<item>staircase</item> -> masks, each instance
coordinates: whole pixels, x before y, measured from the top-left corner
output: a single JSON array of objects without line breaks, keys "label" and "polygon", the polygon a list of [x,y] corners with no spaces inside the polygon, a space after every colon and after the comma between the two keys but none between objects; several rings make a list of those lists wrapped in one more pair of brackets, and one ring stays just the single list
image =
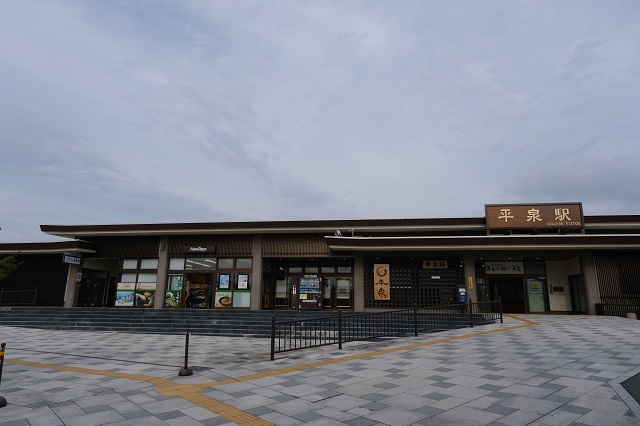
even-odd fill
[{"label": "staircase", "polygon": [[337,312],[307,311],[259,311],[226,309],[222,310],[197,310],[122,308],[46,308],[40,307],[30,308],[15,307],[0,309],[0,325],[55,330],[100,331],[109,331],[135,333],[182,334],[188,329],[191,334],[244,337],[271,337],[271,318],[275,315],[277,321],[300,320],[337,315]]}]

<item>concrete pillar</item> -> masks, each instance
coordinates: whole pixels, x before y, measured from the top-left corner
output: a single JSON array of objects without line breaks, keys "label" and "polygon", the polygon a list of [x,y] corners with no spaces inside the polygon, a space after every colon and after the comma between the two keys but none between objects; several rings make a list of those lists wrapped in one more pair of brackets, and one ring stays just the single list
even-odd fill
[{"label": "concrete pillar", "polygon": [[160,241],[158,251],[158,265],[155,297],[154,304],[154,309],[161,309],[164,307],[164,303],[167,286],[169,262],[168,236],[163,236]]},{"label": "concrete pillar", "polygon": [[464,255],[464,267],[465,283],[467,290],[467,298],[475,303],[479,302],[478,301],[477,290],[477,286],[475,272],[475,259],[473,255]]},{"label": "concrete pillar", "polygon": [[597,276],[597,272],[595,266],[595,262],[593,256],[583,256],[581,259],[582,271],[585,285],[588,314],[592,315],[596,315],[595,304],[601,303]]},{"label": "concrete pillar", "polygon": [[251,310],[260,310],[262,307],[261,294],[262,296],[262,281],[263,259],[263,252],[262,235],[254,235],[253,248],[252,269],[251,284],[250,307]]},{"label": "concrete pillar", "polygon": [[354,288],[354,299],[353,304],[355,312],[365,312],[365,293],[364,270],[364,256],[361,254],[355,254],[354,259],[354,280],[353,284]]},{"label": "concrete pillar", "polygon": [[65,289],[64,306],[66,308],[70,308],[76,306],[78,298],[80,283],[78,279],[79,277],[78,275],[81,269],[81,265],[73,264],[69,264],[68,269],[66,285]]}]

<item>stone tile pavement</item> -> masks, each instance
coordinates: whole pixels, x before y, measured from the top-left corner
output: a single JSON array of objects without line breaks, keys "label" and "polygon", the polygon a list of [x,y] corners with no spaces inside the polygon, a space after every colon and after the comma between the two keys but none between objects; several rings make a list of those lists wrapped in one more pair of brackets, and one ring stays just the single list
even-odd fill
[{"label": "stone tile pavement", "polygon": [[9,403],[0,410],[0,425],[277,425],[353,425],[640,425],[632,409],[637,408],[619,383],[640,371],[640,322],[624,318],[579,316],[523,315],[505,317],[505,323],[425,335],[346,344],[341,352],[334,346],[276,355],[276,361],[269,361],[269,340],[191,335],[189,363],[195,375],[181,378],[177,374],[184,361],[185,336],[99,332],[48,331],[13,327],[0,327],[0,340],[7,343],[0,393]]}]

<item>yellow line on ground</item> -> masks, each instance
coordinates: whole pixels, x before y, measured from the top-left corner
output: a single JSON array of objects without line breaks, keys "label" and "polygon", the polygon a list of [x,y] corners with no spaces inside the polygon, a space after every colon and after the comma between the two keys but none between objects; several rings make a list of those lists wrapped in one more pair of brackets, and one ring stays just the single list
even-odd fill
[{"label": "yellow line on ground", "polygon": [[218,381],[195,384],[179,384],[164,378],[102,370],[98,370],[85,368],[4,358],[6,363],[13,364],[93,375],[121,378],[147,382],[158,387],[154,390],[164,396],[178,396],[242,426],[265,426],[273,424],[222,402],[199,393],[204,389],[233,383],[244,382],[277,375],[354,360],[422,347],[485,335],[497,333],[537,325],[538,323],[512,315],[506,314],[510,318],[522,322],[523,324],[434,340],[389,348],[304,364]]}]

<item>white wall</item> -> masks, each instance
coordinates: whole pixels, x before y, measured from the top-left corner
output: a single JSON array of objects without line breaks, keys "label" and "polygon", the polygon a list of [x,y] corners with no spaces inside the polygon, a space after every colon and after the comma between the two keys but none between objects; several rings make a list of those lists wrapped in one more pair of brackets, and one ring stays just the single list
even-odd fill
[{"label": "white wall", "polygon": [[[550,311],[572,311],[568,277],[572,275],[576,275],[581,273],[579,259],[575,258],[567,261],[546,261],[547,280],[550,306]],[[563,292],[556,291],[551,294],[552,287],[563,287]]]}]

